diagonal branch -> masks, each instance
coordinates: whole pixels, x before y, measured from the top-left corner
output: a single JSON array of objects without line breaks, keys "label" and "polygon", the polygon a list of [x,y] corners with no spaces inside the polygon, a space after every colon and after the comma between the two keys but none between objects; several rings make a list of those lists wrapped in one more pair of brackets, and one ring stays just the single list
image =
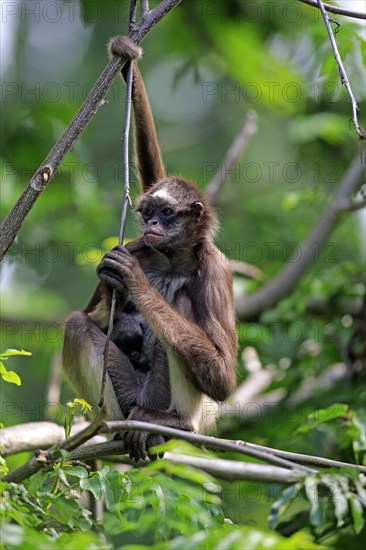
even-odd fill
[{"label": "diagonal branch", "polygon": [[318,253],[325,244],[339,222],[343,212],[342,207],[351,194],[359,187],[363,171],[359,156],[357,156],[345,175],[336,192],[332,201],[300,247],[301,254],[295,253],[296,257],[289,260],[283,271],[258,291],[250,295],[242,295],[235,298],[235,305],[237,314],[241,320],[249,320],[258,319],[263,312],[275,306],[279,301],[293,292],[308,268],[316,261]]},{"label": "diagonal branch", "polygon": [[339,70],[341,82],[345,86],[351,103],[352,109],[352,121],[361,140],[366,140],[366,133],[363,129],[359,124],[358,119],[358,106],[349,82],[342,60],[340,56],[336,41],[332,30],[331,25],[322,0],[317,0],[319,8],[321,12],[329,37],[333,51]]},{"label": "diagonal branch", "polygon": [[[114,56],[103,71],[80,109],[65,131],[31,179],[27,186],[8,215],[0,225],[0,261],[3,258],[16,236],[24,220],[34,205],[40,195],[54,176],[60,164],[77,139],[100,108],[105,102],[104,98],[115,78],[127,61],[121,57]],[[138,45],[152,28],[183,0],[163,0],[155,9],[147,13],[138,27],[131,32],[129,37]]]},{"label": "diagonal branch", "polygon": [[[328,4],[324,4],[325,10],[333,14],[347,16],[352,18],[361,19],[366,19],[366,13],[362,12],[358,12],[351,10],[349,10]],[[299,0],[299,1],[312,7],[319,8],[317,0]]]},{"label": "diagonal branch", "polygon": [[205,193],[208,201],[211,205],[215,203],[228,175],[237,161],[246,149],[250,141],[251,137],[257,133],[257,116],[255,111],[251,110],[247,112],[241,127],[228,151],[224,160],[217,173],[207,187]]}]

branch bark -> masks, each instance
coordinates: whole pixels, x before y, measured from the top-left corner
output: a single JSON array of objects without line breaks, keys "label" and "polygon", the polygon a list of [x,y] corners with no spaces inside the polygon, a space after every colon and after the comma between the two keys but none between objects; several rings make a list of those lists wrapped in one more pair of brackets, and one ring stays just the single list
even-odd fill
[{"label": "branch bark", "polygon": [[313,264],[316,259],[315,246],[317,251],[321,250],[338,224],[343,213],[344,201],[349,199],[350,195],[358,189],[363,171],[360,158],[357,156],[348,170],[338,188],[332,201],[321,217],[318,223],[311,231],[301,246],[301,257],[291,259],[282,272],[261,289],[251,295],[239,296],[235,297],[236,312],[241,320],[257,320],[263,312],[273,307],[282,299],[287,296],[294,290],[309,267]]},{"label": "branch bark", "polygon": [[[105,102],[104,98],[114,79],[123,67],[127,60],[120,57],[114,56],[103,71],[80,109],[63,134],[34,175],[10,212],[0,225],[0,261],[3,258],[16,236],[24,220],[34,205],[40,195],[54,176],[60,164],[77,139],[90,121]],[[128,35],[138,45],[152,28],[175,7],[183,0],[164,0],[153,10],[147,13],[138,27]]]},{"label": "branch bark", "polygon": [[358,106],[349,82],[348,77],[341,58],[339,52],[337,45],[325,7],[322,0],[317,0],[319,9],[320,9],[329,37],[333,51],[335,59],[337,63],[339,70],[341,82],[345,87],[347,91],[351,104],[352,108],[352,121],[355,127],[356,131],[358,135],[361,140],[366,140],[366,135],[365,131],[361,127],[358,121]]},{"label": "branch bark", "polygon": [[[231,460],[183,455],[167,452],[163,457],[171,462],[199,468],[214,476],[219,479],[223,479],[229,481],[242,480],[272,483],[292,483],[301,480],[303,476],[299,473],[281,467],[243,462],[239,462]],[[149,461],[132,462],[127,455],[121,455],[124,451],[122,441],[110,441],[102,444],[92,445],[78,449],[72,452],[69,457],[70,461],[78,460],[84,462],[96,457],[101,458],[105,458],[135,467],[140,467],[149,463]]]},{"label": "branch bark", "polygon": [[64,440],[59,446],[52,447],[49,451],[40,450],[35,452],[35,456],[31,458],[28,462],[5,475],[2,479],[2,481],[9,482],[13,482],[17,483],[28,478],[44,467],[64,458],[62,456],[61,450],[70,451],[78,447],[90,439],[99,432],[103,424],[106,414],[106,410],[102,408],[94,421],[86,426],[83,430],[73,435],[68,439]]},{"label": "branch bark", "polygon": [[[347,467],[366,473],[366,467],[323,458],[280,450],[254,444],[239,440],[235,441],[198,434],[148,423],[133,421],[120,421],[104,422],[101,414],[95,421],[69,439],[64,441],[59,447],[49,451],[40,451],[32,459],[22,466],[4,476],[3,481],[12,482],[18,482],[29,477],[41,469],[43,465],[48,465],[63,459],[59,449],[70,450],[69,461],[86,461],[106,456],[124,453],[122,441],[109,441],[90,445],[90,439],[97,433],[116,433],[130,430],[147,432],[164,435],[168,437],[186,441],[197,446],[215,449],[215,450],[236,452],[280,467],[286,471],[288,476],[295,475],[302,475],[315,472],[314,467]],[[34,449],[34,438],[45,448],[60,435],[60,427],[52,423],[32,423],[1,430],[2,440],[9,443],[4,445],[3,452],[4,456],[27,450]],[[17,430],[18,441],[13,441],[14,430]],[[42,435],[36,433],[38,424]],[[79,447],[87,441],[89,442],[87,446]],[[121,458],[120,462],[126,462],[126,458]],[[311,468],[302,464],[311,464]],[[240,469],[235,471],[237,475]]]},{"label": "branch bark", "polygon": [[256,134],[258,129],[257,124],[257,116],[255,111],[251,110],[247,112],[241,127],[228,151],[226,156],[218,171],[205,190],[205,194],[210,205],[215,203],[228,175],[235,164],[248,146],[251,138]]},{"label": "branch bark", "polygon": [[[366,19],[366,13],[353,11],[354,10],[349,10],[328,4],[324,4],[325,10],[333,14],[347,16],[352,18],[361,19]],[[301,2],[315,8],[319,9],[317,0],[298,0]]]}]

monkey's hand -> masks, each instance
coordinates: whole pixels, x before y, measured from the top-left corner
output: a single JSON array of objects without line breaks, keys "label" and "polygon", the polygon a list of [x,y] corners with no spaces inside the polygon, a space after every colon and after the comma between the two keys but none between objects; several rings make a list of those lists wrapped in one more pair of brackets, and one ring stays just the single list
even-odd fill
[{"label": "monkey's hand", "polygon": [[137,59],[141,57],[142,53],[142,49],[133,42],[129,37],[125,36],[116,36],[118,37],[111,38],[108,45],[108,50],[111,58],[115,55],[131,60]]},{"label": "monkey's hand", "polygon": [[[147,455],[152,461],[158,458],[163,458],[164,454],[163,452],[156,454],[151,453],[150,449],[157,445],[163,444],[165,440],[164,436],[157,434],[149,434],[146,432],[139,432],[129,431],[124,434],[123,440],[126,452],[128,452],[131,459],[137,461],[141,459],[146,459]],[[146,422],[151,422],[149,412],[141,407],[136,406],[132,408],[127,420],[136,420]]]},{"label": "monkey's hand", "polygon": [[123,291],[126,287],[130,287],[138,279],[145,283],[146,278],[141,268],[137,259],[129,253],[127,249],[120,245],[118,245],[105,255],[97,268],[97,273],[100,279],[105,282],[118,291]]}]

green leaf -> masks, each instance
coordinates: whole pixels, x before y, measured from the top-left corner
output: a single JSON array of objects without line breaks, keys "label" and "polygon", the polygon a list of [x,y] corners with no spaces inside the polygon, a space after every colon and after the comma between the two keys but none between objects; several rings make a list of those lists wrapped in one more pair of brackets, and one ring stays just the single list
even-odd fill
[{"label": "green leaf", "polygon": [[324,423],[330,422],[339,418],[343,418],[347,416],[349,412],[349,407],[345,404],[336,403],[325,409],[320,409],[308,415],[308,423],[304,424],[297,429],[297,433],[306,433]]},{"label": "green leaf", "polygon": [[88,412],[88,411],[92,411],[92,407],[86,400],[78,398],[74,398],[74,403],[81,406],[82,412],[84,414]]},{"label": "green leaf", "polygon": [[295,121],[289,126],[289,134],[293,140],[299,143],[303,143],[312,142],[316,139],[320,139],[332,145],[337,145],[343,141],[345,132],[347,132],[349,123],[348,119],[343,115],[337,113],[327,112],[322,112],[324,113],[308,114],[303,117],[297,117]]},{"label": "green leaf", "polygon": [[360,501],[353,495],[349,493],[348,497],[349,505],[353,522],[355,532],[358,534],[361,532],[365,524],[365,518],[363,512],[363,507]]},{"label": "green leaf", "polygon": [[102,487],[100,479],[98,475],[94,474],[92,476],[86,479],[81,479],[80,483],[80,487],[84,490],[90,491],[94,496],[97,500],[101,500],[102,496]]},{"label": "green leaf", "polygon": [[67,471],[67,474],[70,475],[77,477],[81,479],[85,479],[88,477],[88,473],[86,469],[84,467],[80,466],[76,466]]},{"label": "green leaf", "polygon": [[6,352],[0,353],[0,357],[6,358],[12,356],[30,356],[33,354],[30,352],[26,351],[22,349],[23,350],[9,349],[8,349],[4,351]]},{"label": "green leaf", "polygon": [[273,530],[277,525],[280,514],[284,512],[297,496],[301,488],[301,484],[297,483],[287,488],[283,491],[278,499],[273,503],[268,519],[269,524],[269,528]]},{"label": "green leaf", "polygon": [[320,409],[314,412],[309,415],[309,419],[317,421],[318,423],[329,422],[338,418],[347,416],[349,409],[348,405],[344,404],[336,403],[325,409]]},{"label": "green leaf", "polygon": [[7,371],[2,361],[0,361],[0,373],[4,381],[20,386],[21,384],[21,380],[18,374],[13,371]]},{"label": "green leaf", "polygon": [[[337,479],[337,476],[331,475],[323,475],[321,480],[328,488],[330,492],[335,516],[337,520],[337,527],[342,527],[345,523],[346,518],[348,513],[348,504],[347,497],[343,491],[341,486]],[[348,478],[344,478],[345,480]]]},{"label": "green leaf", "polygon": [[318,492],[318,485],[319,481],[313,476],[308,476],[305,480],[305,492],[307,497],[310,504],[310,519],[311,523],[314,527],[321,528],[322,523],[321,501]]},{"label": "green leaf", "polygon": [[106,506],[109,511],[112,512],[115,510],[116,506],[119,502],[123,502],[128,497],[129,493],[128,487],[130,482],[128,476],[115,470],[110,471],[106,471],[103,469],[102,471],[98,472],[104,492],[105,496]]}]

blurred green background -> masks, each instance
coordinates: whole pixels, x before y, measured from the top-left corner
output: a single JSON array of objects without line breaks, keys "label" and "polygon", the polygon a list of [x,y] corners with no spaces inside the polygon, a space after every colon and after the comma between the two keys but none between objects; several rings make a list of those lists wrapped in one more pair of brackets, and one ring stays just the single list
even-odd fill
[{"label": "blurred green background", "polygon": [[[294,0],[285,2],[227,0],[223,1],[186,0],[160,23],[143,42],[144,55],[140,65],[150,99],[167,172],[186,175],[204,189],[220,166],[249,108],[257,112],[258,131],[227,181],[216,205],[222,225],[216,243],[232,259],[253,263],[265,273],[259,281],[235,277],[235,292],[253,292],[280,270],[288,258],[290,242],[300,244],[324,211],[349,164],[359,152],[358,138],[350,122],[351,110],[346,91],[342,86],[320,12]],[[22,386],[2,385],[2,419],[7,425],[39,419],[61,419],[58,406],[46,406],[46,391],[52,363],[57,362],[62,343],[62,321],[70,310],[84,308],[97,282],[95,268],[102,254],[118,235],[123,188],[121,140],[124,108],[124,86],[118,78],[107,95],[108,102],[98,111],[25,221],[2,266],[2,350],[14,348],[32,351],[32,357],[13,358],[6,364],[22,376]],[[242,403],[241,414],[227,415],[221,433],[283,448],[353,460],[331,434],[293,435],[310,410],[340,401],[362,410],[365,396],[364,383],[355,383],[347,375],[328,387],[315,385],[308,398],[292,407],[294,390],[336,364],[344,364],[347,343],[354,329],[354,317],[333,307],[338,298],[359,299],[364,292],[365,266],[365,211],[347,214],[294,294],[258,320],[258,324],[239,323],[240,350],[253,345],[264,367],[270,363],[277,373],[268,391],[283,390],[276,409],[247,417]],[[32,175],[76,113],[107,61],[106,44],[112,35],[127,34],[129,2],[122,0],[45,2],[3,2],[2,27],[1,216],[6,216]],[[355,20],[337,18],[341,25],[336,37],[360,111],[360,124],[365,126],[365,27]],[[267,486],[255,505],[242,489],[239,504],[232,490],[223,491],[230,517],[244,524],[262,523],[271,501]],[[306,313],[306,304],[312,298],[324,298],[327,307],[320,317]],[[126,232],[128,239],[138,236],[138,224],[130,212]],[[248,375],[239,355],[238,378],[241,383]],[[132,175],[132,197],[138,194],[136,175]],[[64,402],[71,394],[65,386],[59,399]],[[8,462],[14,465],[23,458],[17,457]]]}]

